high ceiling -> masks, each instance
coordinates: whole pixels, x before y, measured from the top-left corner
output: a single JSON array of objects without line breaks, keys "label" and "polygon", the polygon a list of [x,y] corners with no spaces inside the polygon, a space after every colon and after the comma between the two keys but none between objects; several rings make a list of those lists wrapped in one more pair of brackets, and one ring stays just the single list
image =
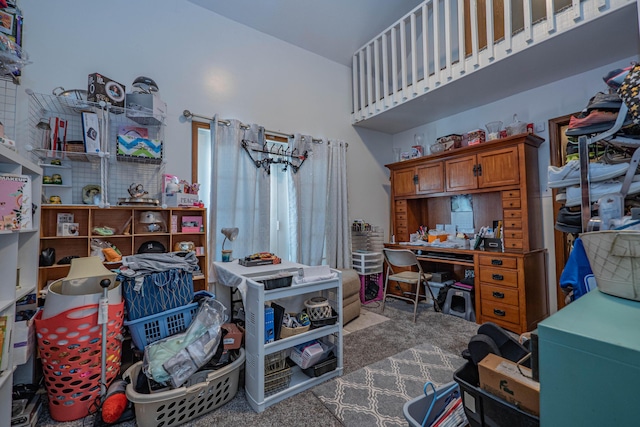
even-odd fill
[{"label": "high ceiling", "polygon": [[257,0],[188,0],[191,2],[232,20],[312,52],[343,65],[350,66],[354,52],[420,4],[422,0]]}]

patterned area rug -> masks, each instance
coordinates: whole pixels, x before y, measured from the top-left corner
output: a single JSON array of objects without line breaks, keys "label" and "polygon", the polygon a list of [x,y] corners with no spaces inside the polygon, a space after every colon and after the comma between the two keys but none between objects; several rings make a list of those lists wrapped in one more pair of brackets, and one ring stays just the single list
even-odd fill
[{"label": "patterned area rug", "polygon": [[335,416],[347,427],[374,426],[382,427],[407,426],[407,421],[403,414],[403,406],[406,402],[423,393],[424,384],[429,380],[437,386],[453,380],[453,372],[464,364],[464,359],[430,344],[424,344],[402,352],[346,375],[313,388],[312,391]]}]

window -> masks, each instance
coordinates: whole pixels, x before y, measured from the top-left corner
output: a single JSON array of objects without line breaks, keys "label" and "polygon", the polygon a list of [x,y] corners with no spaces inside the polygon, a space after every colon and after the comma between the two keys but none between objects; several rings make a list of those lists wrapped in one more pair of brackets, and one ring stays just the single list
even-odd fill
[{"label": "window", "polygon": [[[271,219],[270,234],[270,246],[269,251],[277,255],[284,260],[290,260],[289,247],[290,243],[289,228],[289,196],[288,191],[291,172],[285,169],[282,164],[272,164],[270,177],[271,183],[270,215]],[[192,182],[200,182],[200,198],[208,208],[211,204],[209,198],[213,170],[210,163],[211,156],[210,131],[208,123],[192,122]],[[282,145],[286,148],[287,140],[281,137],[267,135],[267,141],[271,144]]]}]

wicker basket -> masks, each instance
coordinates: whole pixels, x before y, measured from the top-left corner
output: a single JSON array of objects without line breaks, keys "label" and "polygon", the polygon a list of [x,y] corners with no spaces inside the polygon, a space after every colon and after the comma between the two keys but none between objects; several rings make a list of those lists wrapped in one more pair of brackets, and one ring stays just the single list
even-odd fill
[{"label": "wicker basket", "polygon": [[[284,323],[281,327],[280,335],[280,339],[283,339],[309,331],[311,325],[304,326],[293,328],[287,327]],[[290,316],[295,317],[297,313],[290,313],[289,312]]]},{"label": "wicker basket", "polygon": [[582,241],[593,272],[596,279],[598,289],[605,293],[623,298],[640,301],[640,231],[607,230],[603,231],[584,233],[580,236]]}]

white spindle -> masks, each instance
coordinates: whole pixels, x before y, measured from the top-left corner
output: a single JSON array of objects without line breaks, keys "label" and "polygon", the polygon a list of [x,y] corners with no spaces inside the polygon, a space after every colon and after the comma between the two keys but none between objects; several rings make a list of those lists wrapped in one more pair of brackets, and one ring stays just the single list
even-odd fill
[{"label": "white spindle", "polygon": [[396,95],[398,91],[398,78],[397,55],[396,27],[394,26],[391,30],[391,43],[392,65],[391,73],[392,85],[392,94],[393,104],[397,103],[395,94]]},{"label": "white spindle", "polygon": [[504,0],[504,47],[506,52],[509,53],[512,51],[512,23],[511,0]]},{"label": "white spindle", "polygon": [[357,82],[358,77],[357,70],[357,61],[358,55],[357,53],[352,56],[352,97],[353,111],[354,115],[358,113],[359,110],[358,105],[358,86]]},{"label": "white spindle", "polygon": [[478,67],[478,47],[479,43],[478,38],[478,31],[477,18],[478,20],[477,11],[477,2],[474,0],[469,1],[470,7],[471,32],[472,52],[471,63],[473,68]]},{"label": "white spindle", "polygon": [[383,80],[382,84],[383,96],[383,105],[385,109],[390,106],[389,99],[389,73],[388,68],[389,64],[388,57],[388,50],[387,35],[385,32],[382,36],[382,52],[383,74]]},{"label": "white spindle", "polygon": [[531,0],[523,0],[524,18],[524,29],[525,41],[530,44],[533,40],[533,36],[532,13],[532,5]]},{"label": "white spindle", "polygon": [[437,85],[441,83],[440,55],[439,42],[440,37],[439,26],[439,0],[434,0],[436,1],[432,1],[433,13],[434,37],[434,51],[433,49],[434,55],[433,62],[434,60],[435,84]]},{"label": "white spindle", "polygon": [[458,47],[460,67],[460,74],[464,74],[466,72],[465,33],[464,8],[465,9],[464,0],[458,0]]},{"label": "white spindle", "polygon": [[416,19],[416,14],[412,12],[410,20],[411,42],[411,62],[412,84],[412,95],[415,96],[418,94],[417,91],[418,70],[417,63],[417,40]]},{"label": "white spindle", "polygon": [[401,76],[402,84],[401,95],[403,101],[407,99],[408,76],[406,58],[407,53],[406,42],[406,24],[404,18],[400,22],[400,49],[401,53],[400,57],[401,63]]},{"label": "white spindle", "polygon": [[381,102],[380,83],[381,83],[380,74],[380,57],[379,59],[380,53],[379,51],[380,47],[379,42],[379,38],[374,39],[374,66],[375,70],[374,81],[374,92],[376,111],[377,113],[381,110],[380,106]]},{"label": "white spindle", "polygon": [[554,0],[546,0],[546,27],[549,34],[556,32],[556,19],[554,9]]},{"label": "white spindle", "polygon": [[487,57],[489,61],[493,61],[495,59],[494,50],[494,31],[493,8],[493,2],[490,0],[486,0],[486,30],[487,52]]},{"label": "white spindle", "polygon": [[582,18],[580,0],[572,0],[572,10],[573,20],[577,22],[578,21]]},{"label": "white spindle", "polygon": [[367,98],[368,114],[371,115],[373,114],[374,102],[372,85],[373,79],[373,67],[371,55],[371,44],[368,44],[366,48],[366,60],[367,82]]},{"label": "white spindle", "polygon": [[445,59],[446,63],[445,72],[445,77],[447,80],[451,80],[452,57],[451,44],[451,17],[450,4],[449,0],[444,2],[445,10],[445,20],[444,24],[445,36]]},{"label": "white spindle", "polygon": [[359,66],[360,74],[359,72],[360,84],[360,110],[361,114],[360,114],[363,119],[366,118],[365,104],[365,71],[364,54],[364,50],[359,50]]},{"label": "white spindle", "polygon": [[429,90],[429,64],[428,45],[429,41],[428,36],[428,30],[427,7],[427,3],[422,4],[422,36],[423,60],[424,90],[425,92]]}]

